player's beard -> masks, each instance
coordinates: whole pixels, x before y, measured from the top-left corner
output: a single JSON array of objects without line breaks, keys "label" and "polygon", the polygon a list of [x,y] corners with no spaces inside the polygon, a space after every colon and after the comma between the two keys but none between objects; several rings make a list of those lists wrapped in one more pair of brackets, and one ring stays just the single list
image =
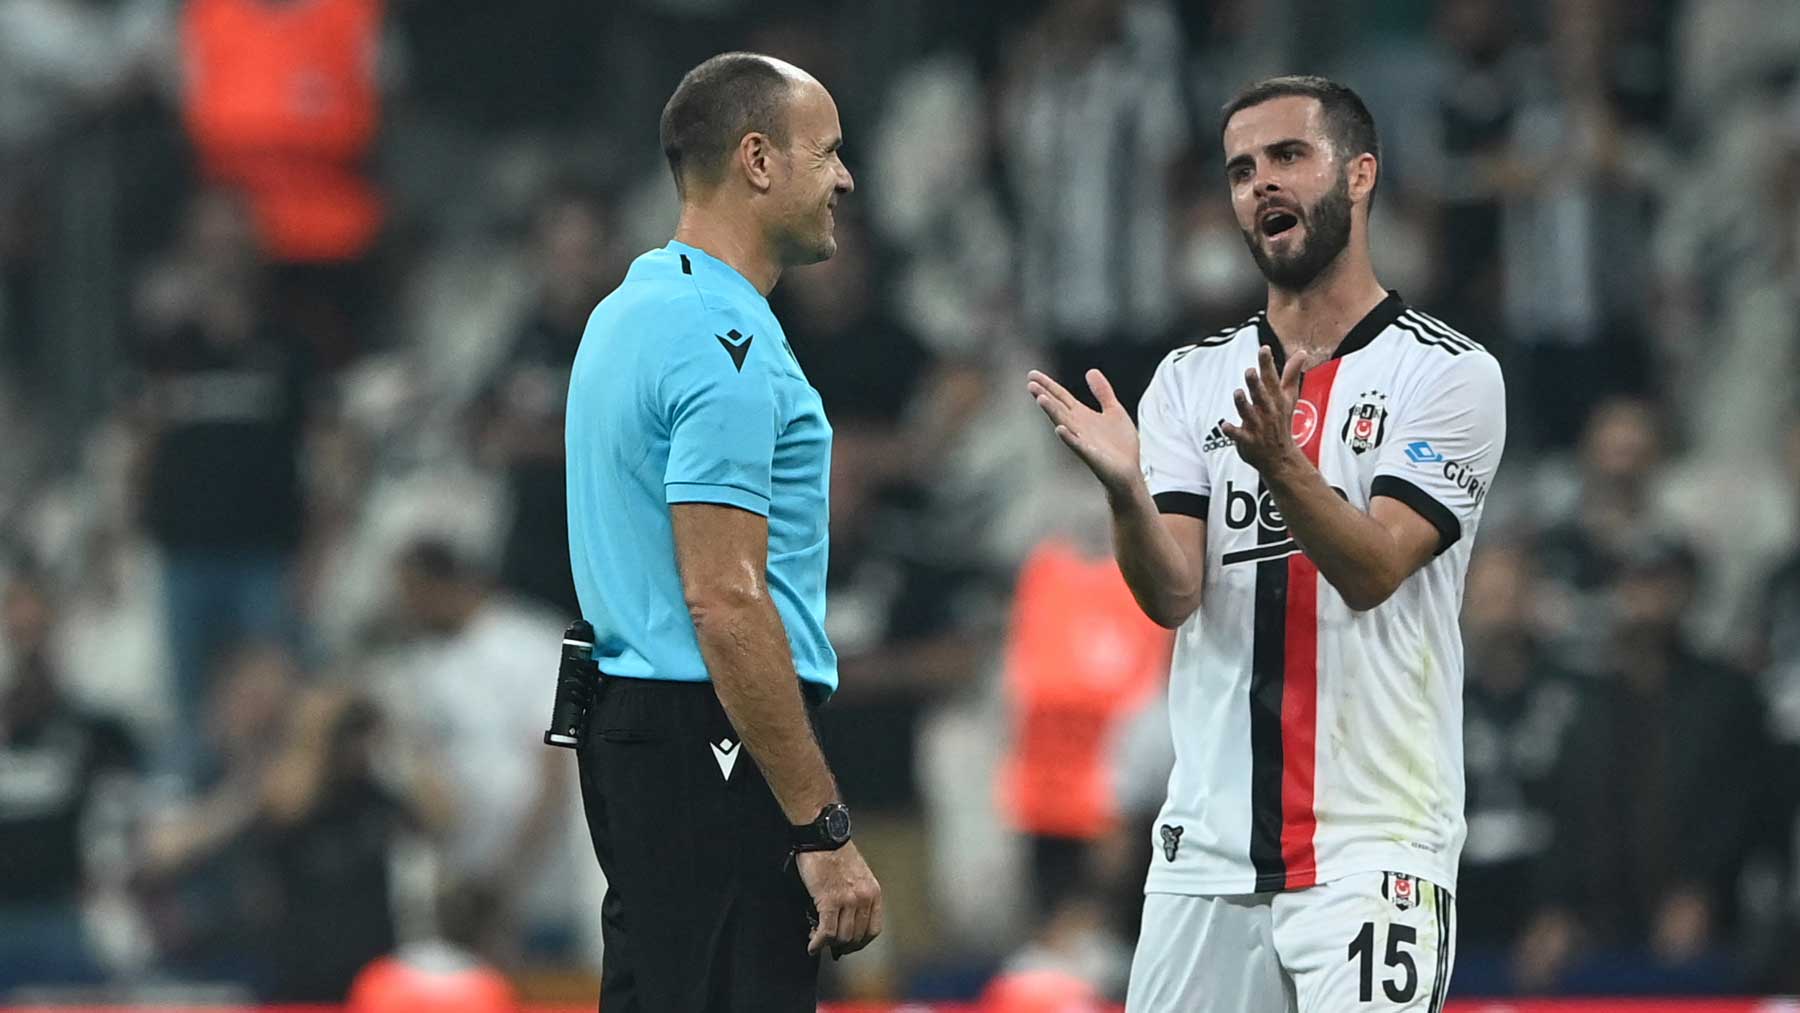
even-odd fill
[{"label": "player's beard", "polygon": [[1351,230],[1351,205],[1347,184],[1347,174],[1341,173],[1337,185],[1300,215],[1306,234],[1298,250],[1287,256],[1272,256],[1266,248],[1260,230],[1243,230],[1243,235],[1255,262],[1269,283],[1277,288],[1293,291],[1303,291],[1342,253],[1349,243]]}]

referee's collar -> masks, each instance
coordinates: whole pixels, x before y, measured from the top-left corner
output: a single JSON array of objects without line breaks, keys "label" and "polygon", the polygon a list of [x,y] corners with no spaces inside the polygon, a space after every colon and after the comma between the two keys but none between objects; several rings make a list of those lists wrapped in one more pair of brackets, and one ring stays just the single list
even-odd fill
[{"label": "referee's collar", "polygon": [[752,282],[731,265],[699,248],[676,240],[671,240],[664,249],[677,255],[683,272],[705,281],[728,286],[741,286],[744,292],[766,304],[767,298]]}]

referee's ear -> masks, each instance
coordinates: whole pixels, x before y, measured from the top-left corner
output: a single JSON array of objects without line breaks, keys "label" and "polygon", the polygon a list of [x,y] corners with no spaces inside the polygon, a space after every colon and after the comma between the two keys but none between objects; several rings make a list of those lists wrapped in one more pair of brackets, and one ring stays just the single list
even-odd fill
[{"label": "referee's ear", "polygon": [[774,182],[771,161],[776,149],[772,139],[764,133],[752,131],[745,134],[740,140],[735,153],[736,162],[751,188],[759,193],[767,193],[772,189]]}]

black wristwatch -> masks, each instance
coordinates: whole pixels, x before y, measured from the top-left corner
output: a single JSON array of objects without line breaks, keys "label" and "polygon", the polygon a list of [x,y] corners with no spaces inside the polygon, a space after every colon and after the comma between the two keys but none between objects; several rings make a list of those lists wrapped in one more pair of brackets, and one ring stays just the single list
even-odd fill
[{"label": "black wristwatch", "polygon": [[852,827],[849,809],[842,803],[832,803],[823,807],[817,818],[810,823],[790,826],[790,847],[794,853],[838,850],[851,840]]}]

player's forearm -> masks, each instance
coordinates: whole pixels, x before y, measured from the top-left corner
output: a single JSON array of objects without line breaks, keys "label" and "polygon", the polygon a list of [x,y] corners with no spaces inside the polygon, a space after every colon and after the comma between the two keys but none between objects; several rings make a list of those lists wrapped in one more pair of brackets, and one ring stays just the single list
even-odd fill
[{"label": "player's forearm", "polygon": [[700,649],[721,704],[790,821],[798,824],[812,821],[824,806],[839,799],[835,782],[808,719],[782,620],[771,599],[764,597],[691,607]]},{"label": "player's forearm", "polygon": [[1124,489],[1107,491],[1111,510],[1115,558],[1133,596],[1148,617],[1170,630],[1180,627],[1201,604],[1202,575],[1195,572],[1186,554],[1163,523],[1148,489],[1141,480]]},{"label": "player's forearm", "polygon": [[1364,611],[1376,607],[1393,594],[1407,574],[1400,548],[1388,530],[1366,513],[1353,506],[1327,484],[1319,471],[1296,450],[1289,458],[1263,472],[1264,481],[1291,534],[1322,575],[1354,610]]}]

